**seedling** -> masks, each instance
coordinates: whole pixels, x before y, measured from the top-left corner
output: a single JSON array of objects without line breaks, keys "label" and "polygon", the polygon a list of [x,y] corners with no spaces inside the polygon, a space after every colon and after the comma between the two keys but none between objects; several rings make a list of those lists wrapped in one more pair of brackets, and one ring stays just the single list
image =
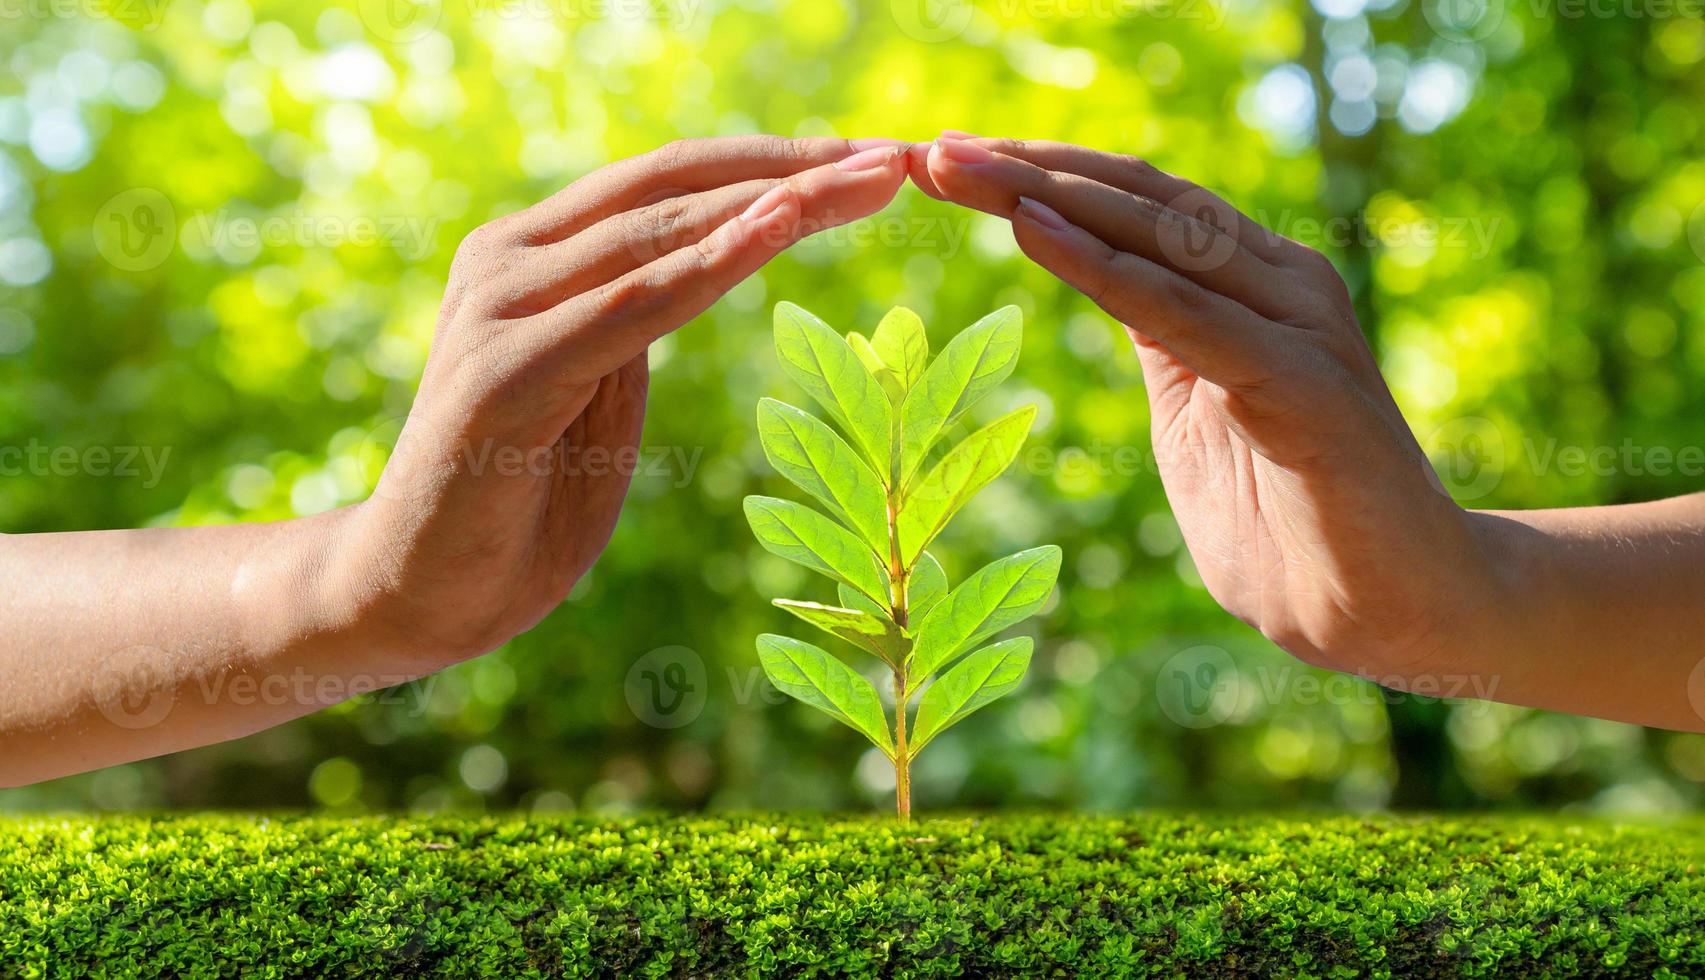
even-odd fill
[{"label": "seedling", "polygon": [[[813,415],[772,398],[759,401],[759,439],[772,466],[822,505],[829,515],[784,499],[750,495],[743,507],[761,546],[838,582],[838,605],[776,598],[787,612],[881,660],[893,675],[893,714],[890,720],[875,686],[849,664],[813,644],[779,635],[762,634],[756,642],[762,667],[774,686],[862,733],[894,763],[898,818],[910,820],[910,764],[931,740],[969,714],[1017,688],[1032,657],[1032,639],[1020,636],[977,649],[979,643],[1034,614],[1047,599],[1057,578],[1062,552],[1054,545],[1027,550],[987,565],[951,590],[941,564],[925,549],[963,505],[1011,464],[1037,415],[1035,405],[1006,414],[938,455],[936,446],[968,409],[1010,375],[1019,354],[1023,319],[1013,305],[993,312],[955,337],[932,362],[922,320],[908,308],[891,309],[868,339],[856,332],[843,337],[814,315],[785,301],[775,309],[775,344],[782,368],[829,414],[846,438]],[[911,700],[922,690],[915,716],[908,720]]]}]

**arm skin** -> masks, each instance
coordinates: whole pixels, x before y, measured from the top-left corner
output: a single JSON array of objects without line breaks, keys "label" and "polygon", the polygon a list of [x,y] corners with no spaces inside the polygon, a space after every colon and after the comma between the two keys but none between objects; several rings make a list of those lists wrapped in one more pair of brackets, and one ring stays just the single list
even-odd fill
[{"label": "arm skin", "polygon": [[925,193],[1009,219],[1021,250],[1125,324],[1143,369],[1159,472],[1189,549],[1209,591],[1226,609],[1305,661],[1422,694],[1477,692],[1505,702],[1681,730],[1705,731],[1705,494],[1629,506],[1519,512],[1467,512],[1448,498],[1397,406],[1359,329],[1344,282],[1324,256],[1263,228],[1215,195],[1139,160],[1061,143],[946,135],[909,155],[910,176]]},{"label": "arm skin", "polygon": [[496,648],[555,609],[607,544],[628,486],[644,414],[648,344],[693,318],[805,233],[855,220],[884,207],[906,178],[905,146],[893,140],[736,138],[682,141],[592,173],[542,203],[474,230],[457,251],[419,396],[373,497],[359,505],[309,518],[267,525],[0,536],[0,786],[15,786],[246,735],[357,695],[404,682]]},{"label": "arm skin", "polygon": [[1503,668],[1512,698],[1529,705],[1686,731],[1705,732],[1705,492],[1676,498],[1629,505],[1547,510],[1473,512],[1469,519],[1479,528],[1491,560],[1502,579],[1508,607],[1488,629],[1490,642],[1478,648],[1477,659]]}]

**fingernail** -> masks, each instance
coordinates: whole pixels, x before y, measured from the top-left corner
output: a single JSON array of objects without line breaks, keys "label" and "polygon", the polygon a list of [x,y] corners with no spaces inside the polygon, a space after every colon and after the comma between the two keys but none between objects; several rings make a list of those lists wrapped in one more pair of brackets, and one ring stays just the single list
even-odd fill
[{"label": "fingernail", "polygon": [[1019,199],[1021,209],[1036,222],[1054,230],[1061,231],[1069,230],[1072,226],[1065,218],[1056,211],[1043,203],[1021,195]]},{"label": "fingernail", "polygon": [[956,129],[943,129],[940,135],[949,139],[966,140],[981,138],[976,134]]},{"label": "fingernail", "polygon": [[791,192],[786,184],[780,184],[766,192],[750,204],[740,216],[743,221],[756,222],[767,217],[779,208],[784,201],[789,197]]},{"label": "fingernail", "polygon": [[888,138],[861,138],[848,140],[848,145],[855,151],[862,151],[874,148],[909,145],[907,141]]},{"label": "fingernail", "polygon": [[943,137],[936,140],[935,145],[940,148],[946,157],[958,163],[969,165],[985,164],[994,161],[994,153],[976,144],[953,138]]},{"label": "fingernail", "polygon": [[897,156],[899,151],[892,145],[866,149],[835,162],[832,166],[843,171],[861,171],[875,168],[884,165]]}]

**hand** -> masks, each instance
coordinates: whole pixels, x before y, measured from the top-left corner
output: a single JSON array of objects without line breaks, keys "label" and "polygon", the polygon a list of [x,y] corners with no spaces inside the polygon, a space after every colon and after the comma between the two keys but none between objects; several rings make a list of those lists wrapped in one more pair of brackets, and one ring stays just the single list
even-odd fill
[{"label": "hand", "polygon": [[352,593],[361,609],[351,615],[380,629],[379,644],[408,650],[440,665],[485,652],[532,626],[557,605],[606,546],[627,489],[641,432],[647,382],[647,345],[690,320],[801,235],[868,215],[888,202],[905,178],[904,147],[885,140],[870,148],[843,140],[740,137],[680,142],[595,172],[538,205],[478,228],[464,241],[454,261],[421,391],[374,497],[358,509],[333,594]]},{"label": "hand", "polygon": [[1130,158],[1058,143],[945,138],[912,153],[912,176],[926,193],[1010,219],[1017,242],[1028,256],[1082,292],[1125,326],[1137,349],[1148,391],[1158,469],[1193,559],[1210,593],[1229,611],[1309,663],[1369,674],[1394,687],[1453,662],[1473,624],[1489,622],[1499,589],[1484,539],[1485,520],[1462,510],[1447,496],[1394,402],[1360,331],[1344,283],[1322,254],[1270,232],[1202,189]]}]

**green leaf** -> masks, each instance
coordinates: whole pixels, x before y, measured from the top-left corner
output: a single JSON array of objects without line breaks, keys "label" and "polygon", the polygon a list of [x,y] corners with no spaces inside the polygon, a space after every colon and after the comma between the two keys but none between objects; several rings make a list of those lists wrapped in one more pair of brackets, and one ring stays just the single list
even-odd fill
[{"label": "green leaf", "polygon": [[1061,563],[1061,549],[1050,545],[1021,552],[983,567],[937,604],[914,631],[915,643],[910,671],[915,682],[923,680],[973,644],[1030,616],[1044,604],[1055,583]]},{"label": "green leaf", "polygon": [[904,398],[905,389],[898,375],[884,364],[867,338],[856,332],[851,332],[846,337],[848,344],[877,381],[889,398],[891,405],[897,408]]},{"label": "green leaf", "polygon": [[[939,562],[926,551],[919,558],[912,570],[908,586],[908,621],[915,626],[948,591],[947,577]],[[843,585],[838,587],[839,596],[843,606],[866,612],[890,623],[894,622],[887,604],[878,604],[852,588]],[[907,636],[913,632],[907,629]]]},{"label": "green leaf", "polygon": [[1036,414],[1036,406],[1028,406],[1001,418],[968,437],[938,462],[905,496],[897,526],[902,561],[908,565],[941,530],[960,508],[1011,464],[1027,436]]},{"label": "green leaf", "polygon": [[843,662],[812,644],[775,634],[763,634],[758,637],[757,646],[761,664],[770,681],[784,693],[821,710],[863,734],[892,758],[894,747],[878,693],[869,681]]},{"label": "green leaf", "polygon": [[940,354],[908,394],[900,412],[900,474],[902,487],[908,483],[935,442],[969,407],[1008,377],[1018,358],[1022,337],[1022,316],[1017,306],[1008,306],[986,316],[954,338]]},{"label": "green leaf", "polygon": [[905,307],[895,307],[888,312],[879,323],[869,343],[876,357],[894,376],[903,392],[908,391],[923,377],[928,357],[928,340],[924,324],[915,312]]},{"label": "green leaf", "polygon": [[1016,637],[973,652],[931,684],[921,699],[915,721],[911,751],[915,753],[937,735],[980,708],[1009,693],[1019,685],[1031,660],[1033,641],[1028,637]]},{"label": "green leaf", "polygon": [[937,560],[925,551],[912,569],[908,585],[909,620],[913,623],[920,623],[934,605],[948,593],[948,582],[945,572]]},{"label": "green leaf", "polygon": [[826,517],[800,504],[772,497],[748,496],[744,502],[744,510],[755,535],[764,548],[774,554],[818,571],[853,587],[879,602],[888,594],[886,571],[871,551],[851,533]]},{"label": "green leaf", "polygon": [[818,318],[792,303],[782,302],[775,307],[774,331],[777,354],[783,369],[845,429],[852,441],[863,450],[874,470],[885,476],[890,470],[893,410],[885,393],[845,339]]},{"label": "green leaf", "polygon": [[758,434],[766,456],[777,471],[825,505],[831,513],[856,532],[878,553],[888,552],[887,499],[879,477],[839,435],[815,417],[795,407],[767,397],[758,403]]},{"label": "green leaf", "polygon": [[913,643],[887,616],[877,616],[856,608],[844,608],[793,600],[775,599],[774,604],[808,623],[866,650],[896,669],[903,665]]},{"label": "green leaf", "polygon": [[836,586],[841,606],[864,612],[882,619],[892,622],[890,611],[887,605],[890,600],[886,597],[879,601],[873,599],[846,585]]}]

